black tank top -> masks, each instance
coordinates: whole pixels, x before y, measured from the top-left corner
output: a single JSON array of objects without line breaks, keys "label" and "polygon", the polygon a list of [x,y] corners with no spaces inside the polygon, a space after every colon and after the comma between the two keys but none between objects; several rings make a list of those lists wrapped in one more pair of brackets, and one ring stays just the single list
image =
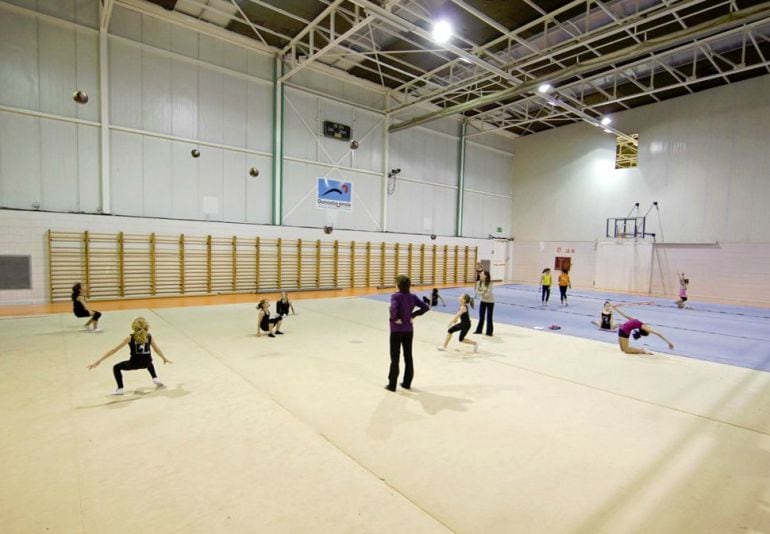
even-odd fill
[{"label": "black tank top", "polygon": [[73,302],[73,312],[76,317],[85,317],[90,315],[81,301],[77,297]]},{"label": "black tank top", "polygon": [[264,310],[264,314],[261,320],[260,325],[261,329],[264,331],[269,331],[270,325],[269,320],[270,322],[270,314],[269,310]]},{"label": "black tank top", "polygon": [[612,314],[610,313],[601,313],[601,328],[603,329],[607,329],[607,330],[611,329],[611,322]]},{"label": "black tank top", "polygon": [[460,322],[461,326],[465,329],[465,328],[469,329],[471,327],[471,323],[467,306],[466,307],[466,311],[462,314],[460,318]]},{"label": "black tank top", "polygon": [[278,315],[287,315],[289,314],[290,306],[290,302],[287,300],[285,303],[283,300],[279,300],[276,304],[276,311]]},{"label": "black tank top", "polygon": [[151,363],[152,359],[151,354],[151,336],[149,335],[146,343],[137,343],[131,334],[129,342],[130,354],[130,359],[132,362],[147,363]]}]

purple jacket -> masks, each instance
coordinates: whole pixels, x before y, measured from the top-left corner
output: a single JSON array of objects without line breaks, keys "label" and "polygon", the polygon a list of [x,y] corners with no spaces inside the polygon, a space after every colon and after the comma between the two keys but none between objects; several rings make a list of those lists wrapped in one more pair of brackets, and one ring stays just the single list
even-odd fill
[{"label": "purple jacket", "polygon": [[[391,295],[390,310],[390,332],[412,332],[413,330],[411,319],[427,312],[431,308],[418,297],[415,294],[409,293],[398,292]],[[395,323],[396,319],[401,319],[402,324]],[[414,311],[416,306],[420,310]]]}]

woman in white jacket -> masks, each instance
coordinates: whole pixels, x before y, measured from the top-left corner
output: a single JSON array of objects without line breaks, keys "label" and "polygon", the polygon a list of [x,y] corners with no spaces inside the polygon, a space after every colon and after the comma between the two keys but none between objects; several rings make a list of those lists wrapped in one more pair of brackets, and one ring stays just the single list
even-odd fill
[{"label": "woman in white jacket", "polygon": [[488,271],[482,271],[479,276],[479,280],[476,285],[476,295],[480,298],[479,313],[479,318],[475,334],[481,334],[486,320],[486,336],[493,336],[493,314],[494,304],[493,285]]}]

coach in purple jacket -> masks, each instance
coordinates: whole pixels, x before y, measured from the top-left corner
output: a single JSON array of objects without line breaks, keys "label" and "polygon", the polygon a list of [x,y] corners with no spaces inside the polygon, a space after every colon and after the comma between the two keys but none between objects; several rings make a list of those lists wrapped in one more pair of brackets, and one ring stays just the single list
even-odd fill
[{"label": "coach in purple jacket", "polygon": [[405,372],[401,386],[406,389],[410,389],[413,376],[413,365],[412,352],[413,332],[412,319],[425,313],[431,308],[419,298],[410,292],[411,282],[408,276],[400,275],[395,279],[399,291],[391,296],[390,309],[390,355],[391,361],[389,375],[389,382],[385,389],[396,392],[396,385],[399,373],[400,347],[403,346],[405,365]]}]

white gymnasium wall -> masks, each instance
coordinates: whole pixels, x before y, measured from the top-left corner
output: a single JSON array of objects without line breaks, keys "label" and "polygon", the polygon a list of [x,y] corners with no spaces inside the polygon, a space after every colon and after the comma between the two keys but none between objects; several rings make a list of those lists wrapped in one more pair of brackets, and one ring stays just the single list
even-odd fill
[{"label": "white gymnasium wall", "polygon": [[[284,90],[284,154],[283,223],[292,226],[320,226],[329,223],[338,228],[376,231],[380,229],[381,184],[383,169],[384,118],[381,114],[291,87]],[[325,210],[316,208],[317,182],[318,177],[351,182],[353,207],[351,212]],[[359,142],[359,149],[353,150],[348,142],[323,136],[323,124],[326,120],[351,126],[351,137]],[[344,84],[338,83],[340,92],[344,92]]]},{"label": "white gymnasium wall", "polygon": [[513,188],[512,178],[513,174],[513,154],[470,141],[466,142],[463,223],[462,235],[483,238],[492,235],[499,237],[512,237],[511,207]]},{"label": "white gymnasium wall", "polygon": [[[60,16],[65,20],[17,9],[8,4],[0,3],[0,205],[13,208],[95,212],[99,206],[98,129],[99,92],[97,78],[98,32],[67,21],[93,23],[93,13],[84,2],[42,2],[16,2],[27,7]],[[78,88],[87,89],[91,104],[79,107],[72,99],[72,92]]]},{"label": "white gymnasium wall", "polygon": [[[137,216],[262,223],[269,222],[272,185],[272,61],[269,56],[170,23],[151,16],[116,6],[113,12],[109,44],[111,129],[110,146],[112,213]],[[249,176],[252,166],[259,170],[259,177]],[[193,149],[200,150],[200,158],[190,156]]]},{"label": "white gymnasium wall", "polygon": [[5,254],[31,255],[32,277],[32,290],[7,290],[0,292],[3,305],[38,303],[48,302],[47,231],[51,230],[101,233],[115,233],[122,232],[137,234],[177,235],[227,237],[232,236],[313,240],[332,240],[365,242],[410,243],[419,244],[479,247],[479,257],[488,258],[492,256],[492,241],[463,238],[441,237],[434,241],[427,236],[392,233],[373,234],[369,232],[337,230],[331,235],[325,235],[320,228],[301,228],[280,226],[147,218],[119,216],[71,214],[0,209],[0,227],[4,228],[0,235],[0,249]]},{"label": "white gymnasium wall", "polygon": [[605,218],[627,215],[634,203],[639,202],[643,213],[657,200],[660,208],[659,215],[654,209],[648,220],[648,229],[669,242],[770,242],[770,210],[764,208],[770,192],[767,170],[770,166],[770,153],[764,147],[770,135],[770,75],[756,78],[620,113],[612,118],[620,130],[640,135],[639,168],[614,170],[614,138],[591,126],[578,124],[525,137],[518,141],[516,148],[513,212],[516,239],[547,240],[564,239],[589,240],[604,238]]},{"label": "white gymnasium wall", "polygon": [[717,244],[656,244],[652,261],[651,292],[657,295],[677,296],[679,288],[677,272],[684,272],[689,279],[688,295],[691,300],[708,299],[731,303],[741,303],[770,306],[770,284],[767,277],[770,272],[770,243],[719,243]]},{"label": "white gymnasium wall", "polygon": [[[649,292],[675,296],[676,265],[691,266],[688,274],[697,284],[700,298],[770,304],[770,278],[756,275],[756,266],[766,266],[770,257],[767,245],[770,240],[770,212],[766,206],[770,193],[767,171],[770,166],[770,152],[763,147],[770,136],[770,75],[619,113],[612,118],[621,131],[640,134],[639,168],[614,170],[614,139],[594,127],[578,124],[522,138],[516,146],[513,210],[516,259],[523,262],[524,242],[604,241],[606,217],[626,216],[637,201],[643,214],[657,200],[660,210],[651,210],[646,229],[657,234],[657,240],[673,245],[664,252],[671,259],[665,268],[663,258],[650,257],[651,266],[641,262],[633,278],[641,280],[650,275]],[[612,266],[596,266],[595,287],[609,289],[618,286]],[[615,250],[624,257],[615,259],[624,266],[638,260],[630,247]],[[741,273],[747,270],[755,274],[748,277],[738,274],[725,286],[726,273]]]},{"label": "white gymnasium wall", "polygon": [[99,12],[98,1],[91,0],[4,0],[6,3],[18,6],[63,20],[98,29],[99,23]]},{"label": "white gymnasium wall", "polygon": [[[115,4],[107,37],[110,212],[131,217],[132,228],[157,219],[178,219],[181,226],[196,221],[266,224],[271,220],[274,57],[239,42],[240,37],[215,37],[216,29],[200,29],[166,20],[177,16],[148,5],[148,14]],[[372,232],[381,231],[384,201],[389,233],[455,235],[458,173],[458,119],[445,119],[390,136],[390,151],[385,155],[384,94],[363,80],[340,81],[327,67],[314,64],[293,77],[285,87],[282,212],[285,225],[317,227],[330,222],[338,229]],[[97,214],[102,209],[98,0],[0,0],[0,208]],[[509,140],[487,135],[469,144],[466,199],[472,220],[463,230],[468,236],[487,237],[487,226],[508,226],[505,204]],[[321,211],[313,206],[315,179],[320,176],[354,181],[354,212],[348,213]],[[320,137],[324,119],[350,124],[361,148],[352,153],[348,144]],[[384,176],[389,168],[403,168],[395,196],[383,195]],[[89,94],[88,105],[75,105],[71,93],[80,88]],[[27,239],[22,231],[8,239],[39,242],[40,234]],[[380,235],[360,234],[358,239],[378,240]],[[247,175],[252,166],[260,170],[258,179]],[[83,225],[67,219],[69,227],[82,230]],[[190,157],[193,147],[201,151],[200,158]]]},{"label": "white gymnasium wall", "polygon": [[387,197],[387,212],[388,230],[396,232],[412,232],[442,235],[455,235],[457,205],[459,137],[422,127],[415,127],[389,135],[389,169],[401,168],[401,172],[396,179],[395,192]]},{"label": "white gymnasium wall", "polygon": [[595,279],[600,283],[594,287],[598,289],[631,293],[649,294],[650,290],[652,258],[654,248],[652,242],[622,242],[609,241],[597,243]]},{"label": "white gymnasium wall", "polygon": [[513,241],[513,261],[512,272],[509,279],[522,283],[538,285],[543,269],[548,268],[555,270],[555,257],[570,257],[572,268],[570,274],[571,283],[575,287],[593,287],[597,252],[596,242],[557,241],[551,242]]}]

